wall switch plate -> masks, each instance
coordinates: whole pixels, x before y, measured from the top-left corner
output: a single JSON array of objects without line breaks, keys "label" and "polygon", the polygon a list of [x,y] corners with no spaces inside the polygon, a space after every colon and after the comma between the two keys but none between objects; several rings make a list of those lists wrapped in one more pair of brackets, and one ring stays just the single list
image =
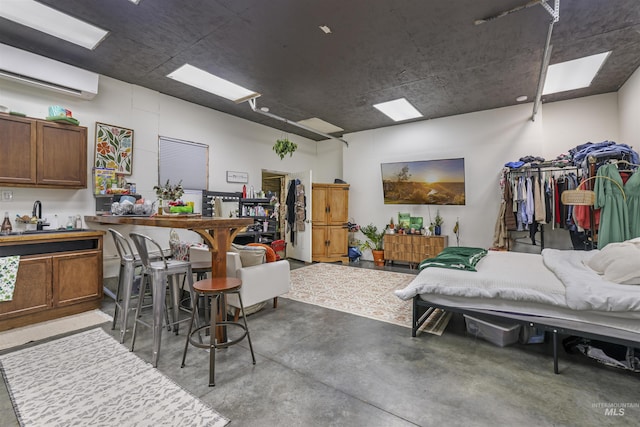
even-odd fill
[{"label": "wall switch plate", "polygon": [[2,201],[3,201],[7,202],[12,200],[13,198],[13,192],[9,190],[3,190],[2,193]]}]

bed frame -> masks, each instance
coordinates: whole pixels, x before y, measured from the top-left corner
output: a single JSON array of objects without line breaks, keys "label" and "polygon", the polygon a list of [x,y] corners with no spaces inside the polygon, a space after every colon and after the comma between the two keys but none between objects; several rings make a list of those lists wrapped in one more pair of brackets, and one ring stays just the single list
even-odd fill
[{"label": "bed frame", "polygon": [[508,320],[521,325],[534,327],[552,333],[554,373],[559,375],[558,362],[558,334],[571,335],[608,342],[634,348],[640,348],[640,334],[596,324],[590,324],[574,321],[543,316],[537,316],[477,309],[460,308],[427,301],[417,294],[413,299],[412,337],[416,337],[419,329],[433,311],[438,308],[447,311],[475,316],[489,320]]}]

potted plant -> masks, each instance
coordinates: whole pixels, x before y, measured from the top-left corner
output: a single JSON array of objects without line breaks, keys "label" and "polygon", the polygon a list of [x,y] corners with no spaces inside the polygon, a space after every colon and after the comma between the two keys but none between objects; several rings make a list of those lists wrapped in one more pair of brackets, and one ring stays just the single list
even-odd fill
[{"label": "potted plant", "polygon": [[282,160],[286,154],[292,155],[297,149],[297,145],[291,141],[286,137],[277,140],[272,149],[279,155]]},{"label": "potted plant", "polygon": [[383,238],[384,239],[385,230],[379,231],[375,225],[371,224],[360,228],[360,231],[368,238],[364,242],[360,241],[359,246],[360,250],[364,250],[368,249],[371,250],[374,260],[374,265],[379,266],[384,266]]},{"label": "potted plant", "polygon": [[177,200],[184,194],[184,190],[182,184],[182,180],[181,179],[177,185],[171,185],[168,178],[164,186],[154,186],[153,188],[155,191],[158,198],[158,213],[162,214],[164,209],[169,214],[169,209],[168,205],[163,207],[163,203],[173,202]]},{"label": "potted plant", "polygon": [[443,223],[443,219],[440,215],[438,210],[434,219],[432,223],[431,224],[430,229],[434,234],[438,236],[441,235],[441,228]]}]

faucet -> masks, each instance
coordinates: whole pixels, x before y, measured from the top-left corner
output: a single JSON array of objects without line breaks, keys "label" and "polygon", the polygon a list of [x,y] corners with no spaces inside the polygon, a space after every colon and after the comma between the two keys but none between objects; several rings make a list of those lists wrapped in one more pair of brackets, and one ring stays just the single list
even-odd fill
[{"label": "faucet", "polygon": [[37,200],[36,199],[33,206],[32,217],[37,217],[38,219],[36,227],[37,230],[43,230],[43,226],[47,226],[50,224],[42,222],[42,205],[41,201]]},{"label": "faucet", "polygon": [[33,206],[32,217],[36,217],[39,219],[43,218],[42,217],[42,203],[38,200],[36,200]]}]

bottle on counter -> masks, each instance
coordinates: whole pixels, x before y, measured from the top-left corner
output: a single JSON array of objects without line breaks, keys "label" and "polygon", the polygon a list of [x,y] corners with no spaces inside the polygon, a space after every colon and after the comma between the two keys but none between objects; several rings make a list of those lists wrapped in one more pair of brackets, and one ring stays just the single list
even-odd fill
[{"label": "bottle on counter", "polygon": [[75,218],[75,228],[78,229],[82,229],[82,219],[80,215],[78,213]]},{"label": "bottle on counter", "polygon": [[74,228],[74,218],[71,216],[69,216],[65,227],[68,231],[69,230]]},{"label": "bottle on counter", "polygon": [[8,212],[5,212],[5,214],[4,219],[0,228],[1,233],[8,233],[12,231],[12,227]]}]

